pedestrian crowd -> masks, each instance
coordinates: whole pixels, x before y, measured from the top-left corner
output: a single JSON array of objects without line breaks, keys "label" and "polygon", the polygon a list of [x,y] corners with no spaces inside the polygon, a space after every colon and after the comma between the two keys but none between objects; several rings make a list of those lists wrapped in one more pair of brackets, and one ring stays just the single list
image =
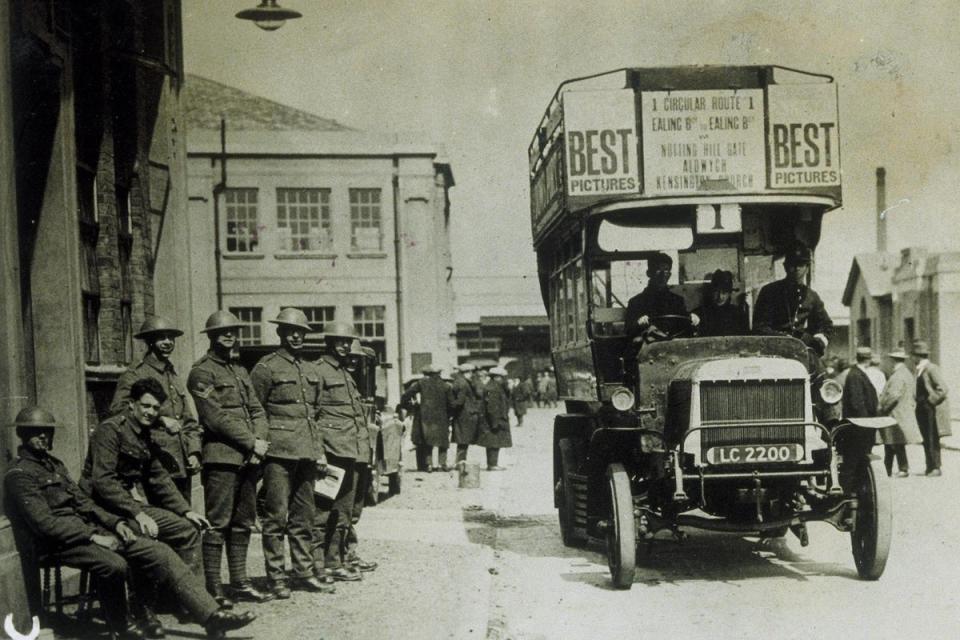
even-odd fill
[{"label": "pedestrian crowd", "polygon": [[[213,637],[249,624],[257,616],[237,610],[236,603],[290,598],[292,589],[321,593],[335,592],[334,582],[355,582],[378,565],[359,557],[356,525],[370,480],[373,449],[369,425],[373,413],[361,397],[354,375],[363,352],[352,325],[335,321],[324,328],[325,355],[316,363],[303,358],[304,339],[310,327],[303,311],[286,307],[274,321],[281,347],[259,361],[250,374],[237,362],[236,349],[241,321],[225,310],[211,314],[204,329],[210,348],[193,366],[185,381],[170,363],[176,338],[184,333],[163,317],[148,318],[136,336],[148,345],[144,359],[120,376],[108,417],[93,430],[80,480],[74,482],[64,464],[52,454],[58,421],[42,406],[22,409],[13,425],[21,442],[17,460],[5,475],[5,493],[13,507],[10,514],[19,539],[29,538],[36,562],[57,563],[90,572],[112,638],[162,638],[166,634],[155,612],[165,605],[184,619],[198,622]],[[247,573],[248,547],[259,516],[267,581],[264,587],[256,588]],[[191,508],[192,484],[198,476],[204,488],[204,516]],[[222,584],[222,559],[226,555],[228,583]],[[316,490],[321,483],[334,487],[325,493]]]},{"label": "pedestrian crowd", "polygon": [[909,477],[910,471],[906,450],[906,444],[923,444],[925,466],[924,475],[934,477],[941,476],[941,437],[952,435],[947,388],[941,369],[929,359],[930,347],[923,339],[912,342],[910,355],[901,347],[885,355],[892,363],[888,378],[881,366],[882,358],[869,347],[857,347],[855,364],[848,367],[833,358],[827,362],[826,372],[843,387],[842,416],[850,418],[892,417],[897,424],[878,430],[878,440],[884,447],[884,461],[888,475],[898,478]]}]

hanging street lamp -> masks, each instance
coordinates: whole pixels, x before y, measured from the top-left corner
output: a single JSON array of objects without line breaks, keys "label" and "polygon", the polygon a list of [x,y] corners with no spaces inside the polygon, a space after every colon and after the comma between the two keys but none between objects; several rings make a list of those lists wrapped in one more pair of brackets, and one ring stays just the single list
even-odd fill
[{"label": "hanging street lamp", "polygon": [[296,19],[303,16],[300,12],[278,6],[277,0],[263,0],[257,7],[243,10],[236,14],[236,18],[253,21],[260,28],[266,31],[273,31],[278,29],[284,25],[287,20]]}]

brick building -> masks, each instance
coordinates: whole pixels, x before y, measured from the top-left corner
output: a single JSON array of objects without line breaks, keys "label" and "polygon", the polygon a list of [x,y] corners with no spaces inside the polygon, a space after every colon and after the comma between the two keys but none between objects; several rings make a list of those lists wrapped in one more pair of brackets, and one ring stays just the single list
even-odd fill
[{"label": "brick building", "polygon": [[[77,475],[86,450],[88,434],[110,399],[116,375],[140,353],[132,335],[144,318],[158,308],[181,323],[188,322],[187,260],[183,259],[187,212],[184,127],[179,96],[182,79],[180,0],[137,2],[130,0],[0,0],[0,285],[0,324],[0,419],[5,427],[25,404],[37,403],[53,411],[63,426],[56,435],[55,451]],[[22,568],[8,521],[0,511],[0,612],[17,612],[19,628],[26,628],[26,584],[34,575]],[[13,429],[0,430],[0,474],[5,472],[16,449]],[[177,363],[185,368],[192,353],[188,332]]]},{"label": "brick building", "polygon": [[[884,252],[867,253],[854,256],[843,297],[843,304],[850,308],[851,335],[849,356],[852,360],[856,346],[868,346],[884,354],[902,345],[908,351],[915,338],[928,341],[931,351],[931,359],[941,365],[948,385],[955,388],[960,381],[960,324],[956,320],[960,311],[960,252],[934,252],[918,247],[901,249],[900,255]],[[960,402],[951,405],[955,420],[960,416]]]},{"label": "brick building", "polygon": [[[186,86],[190,201],[189,238],[195,327],[201,327],[206,316],[219,306],[232,311],[246,324],[241,334],[241,350],[263,351],[262,346],[280,343],[269,321],[286,305],[303,308],[316,332],[333,319],[353,323],[365,343],[377,350],[382,361],[392,364],[388,372],[389,398],[398,399],[400,379],[433,362],[449,367],[456,360],[449,232],[450,212],[449,190],[455,183],[442,147],[423,139],[354,130],[339,123],[201,77],[189,76]],[[224,118],[225,155],[221,146],[220,117]],[[208,345],[197,343],[194,352],[198,357]]]}]

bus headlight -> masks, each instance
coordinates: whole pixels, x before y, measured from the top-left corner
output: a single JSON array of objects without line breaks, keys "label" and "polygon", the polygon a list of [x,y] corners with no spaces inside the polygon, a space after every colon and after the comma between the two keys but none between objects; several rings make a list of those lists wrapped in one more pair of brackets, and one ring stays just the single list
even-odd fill
[{"label": "bus headlight", "polygon": [[618,387],[611,393],[611,402],[615,409],[622,412],[626,412],[633,408],[635,400],[634,393],[625,387]]},{"label": "bus headlight", "polygon": [[834,380],[827,380],[820,386],[820,394],[821,398],[825,403],[833,405],[837,403],[842,399],[843,393],[843,389],[839,383]]}]

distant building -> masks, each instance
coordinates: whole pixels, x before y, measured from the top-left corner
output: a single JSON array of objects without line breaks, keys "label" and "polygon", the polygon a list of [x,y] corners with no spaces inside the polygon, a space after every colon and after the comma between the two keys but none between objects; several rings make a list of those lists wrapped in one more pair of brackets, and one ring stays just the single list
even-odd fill
[{"label": "distant building", "polygon": [[457,324],[457,360],[461,363],[473,360],[496,360],[505,364],[511,377],[520,377],[552,367],[550,348],[549,319],[545,316],[482,316],[478,322],[465,322]]},{"label": "distant building", "polygon": [[[5,428],[25,405],[37,403],[52,411],[60,423],[54,450],[76,478],[87,450],[88,434],[105,412],[119,372],[143,353],[133,334],[145,318],[157,310],[182,325],[189,323],[188,262],[185,255],[187,210],[184,127],[180,97],[182,74],[180,1],[170,0],[152,2],[0,0],[0,302],[0,477],[6,471],[17,444],[13,430]],[[21,567],[10,524],[0,506],[0,613],[14,612],[18,629],[28,628],[26,594],[37,597],[36,572]],[[192,333],[188,331],[176,356],[181,370],[190,362]]]},{"label": "distant building", "polygon": [[[883,354],[902,346],[908,353],[915,338],[929,342],[932,360],[941,365],[948,384],[955,388],[960,388],[960,326],[956,319],[960,314],[960,252],[930,252],[923,248],[913,247],[901,250],[900,255],[880,252],[856,255],[851,266],[842,302],[850,308],[851,334],[849,358],[857,346],[869,346]],[[960,409],[954,408],[954,418],[960,416]]]},{"label": "distant building", "polygon": [[[191,284],[195,328],[200,329],[206,316],[220,305],[234,312],[246,325],[241,334],[241,347],[279,342],[270,320],[286,305],[302,308],[318,332],[333,319],[353,323],[365,343],[377,350],[382,360],[394,364],[388,375],[391,398],[398,398],[399,380],[431,363],[449,365],[455,361],[455,328],[449,231],[450,213],[449,190],[455,182],[442,148],[425,140],[357,131],[336,122],[200,77],[189,75],[186,88],[189,163]],[[220,116],[225,117],[226,187],[221,190]],[[195,353],[198,357],[207,346],[198,342]],[[220,260],[214,250],[219,238]]]}]

